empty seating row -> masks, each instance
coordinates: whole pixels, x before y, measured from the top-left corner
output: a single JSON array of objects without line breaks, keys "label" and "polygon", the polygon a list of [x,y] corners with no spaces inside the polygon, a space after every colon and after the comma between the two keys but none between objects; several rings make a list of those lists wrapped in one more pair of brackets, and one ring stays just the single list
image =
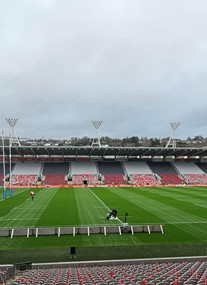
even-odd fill
[{"label": "empty seating row", "polygon": [[97,162],[98,169],[100,174],[104,175],[109,174],[114,174],[125,175],[124,169],[123,168],[120,162],[116,161],[118,162]]},{"label": "empty seating row", "polygon": [[64,162],[60,163],[59,162],[57,163],[44,163],[43,165],[43,169],[41,174],[44,175],[58,174],[67,175],[69,172],[69,164]]},{"label": "empty seating row", "polygon": [[184,174],[204,174],[204,171],[195,164],[196,163],[191,162],[185,163],[187,162],[173,162],[174,167],[178,170],[179,173]]},{"label": "empty seating row", "polygon": [[22,186],[32,186],[36,184],[36,176],[34,175],[15,175],[13,176],[12,177],[12,183],[13,185]]},{"label": "empty seating row", "polygon": [[149,174],[133,174],[132,177],[132,184],[137,185],[143,186],[150,185],[156,185],[160,184],[159,180],[158,180],[153,176],[155,175]]},{"label": "empty seating row", "polygon": [[87,174],[77,175],[77,174],[72,176],[72,180],[73,184],[78,185],[82,185],[84,183],[91,185],[97,184],[98,182],[97,175]]},{"label": "empty seating row", "polygon": [[186,181],[185,180],[180,178],[179,175],[175,174],[160,174],[160,175],[162,182],[163,185],[178,185],[186,183]]},{"label": "empty seating row", "polygon": [[46,177],[45,178],[43,182],[43,183],[47,185],[62,185],[67,184],[67,180],[65,179],[65,175],[61,174],[48,174],[44,176]]},{"label": "empty seating row", "polygon": [[70,163],[71,167],[70,170],[71,174],[86,174],[97,175],[97,171],[96,164],[95,162],[75,162],[75,161]]},{"label": "empty seating row", "polygon": [[103,184],[127,184],[126,180],[125,180],[123,175],[121,174],[105,174],[103,178]]},{"label": "empty seating row", "polygon": [[[74,162],[41,163],[29,162],[12,164],[12,170],[13,184],[18,185],[35,185],[35,177],[43,176],[45,179],[44,184],[57,185],[68,183],[66,176],[71,176],[71,183],[78,185],[83,184],[84,176],[90,185],[97,184],[99,181],[99,184],[128,184],[126,177],[131,177],[131,183],[135,185],[173,185],[188,184],[193,185],[197,184],[202,185],[207,185],[207,174],[204,172],[206,164],[202,163],[198,164],[191,162],[176,162],[172,163],[168,162],[141,162],[137,161],[119,162],[92,162]],[[8,162],[5,166],[5,174],[8,176],[9,165]],[[0,171],[0,175],[3,175],[4,170],[1,164]],[[3,184],[3,176],[0,176],[1,183]],[[98,181],[97,177],[103,178]]]},{"label": "empty seating row", "polygon": [[186,174],[187,182],[189,184],[196,185],[200,184],[201,185],[207,185],[207,175],[205,174]]},{"label": "empty seating row", "polygon": [[23,272],[22,276],[17,277],[16,280],[6,283],[9,285],[27,284],[44,285],[50,285],[54,284],[61,285],[116,285],[120,284],[143,285],[149,284],[156,285],[171,285],[192,284],[190,285],[199,284],[206,284],[207,280],[207,261],[188,261],[185,260],[181,261],[169,261],[160,263],[155,261],[151,263],[146,263],[130,264],[126,263],[109,265],[104,264],[102,265],[81,265],[69,267],[42,269],[42,268],[30,270]]},{"label": "empty seating row", "polygon": [[123,163],[127,173],[130,174],[151,174],[153,173],[152,170],[147,163],[148,162],[139,162],[133,161],[131,162],[125,162]]},{"label": "empty seating row", "polygon": [[39,175],[39,172],[40,174],[42,164],[39,162],[31,162],[25,163],[17,162],[14,166],[12,172],[13,175]]}]

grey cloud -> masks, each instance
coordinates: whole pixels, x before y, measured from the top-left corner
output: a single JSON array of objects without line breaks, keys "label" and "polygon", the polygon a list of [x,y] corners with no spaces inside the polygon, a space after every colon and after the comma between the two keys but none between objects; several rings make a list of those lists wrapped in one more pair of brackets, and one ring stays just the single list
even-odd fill
[{"label": "grey cloud", "polygon": [[112,1],[98,0],[74,1],[60,0],[24,0],[20,1],[9,0],[0,2],[0,71],[1,127],[9,131],[4,119],[9,116],[19,117],[17,128],[18,135],[25,137],[63,137],[93,135],[91,120],[98,119],[105,121],[99,133],[115,137],[133,136],[164,137],[170,135],[170,121],[182,121],[178,133],[179,137],[195,136],[198,132],[205,137],[206,131],[206,120],[205,109],[207,102],[205,93],[207,69],[207,39],[206,34],[207,20],[206,16],[207,4],[205,0],[200,0],[199,4],[192,0],[177,1],[154,0],[116,0]]}]

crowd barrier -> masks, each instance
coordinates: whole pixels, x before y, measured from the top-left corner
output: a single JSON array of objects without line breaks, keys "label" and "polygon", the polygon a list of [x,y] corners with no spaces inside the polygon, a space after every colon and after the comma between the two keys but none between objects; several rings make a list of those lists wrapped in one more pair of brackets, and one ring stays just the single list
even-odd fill
[{"label": "crowd barrier", "polygon": [[119,226],[104,226],[82,227],[72,227],[44,228],[24,228],[4,229],[0,229],[0,237],[8,237],[12,238],[22,236],[29,238],[31,235],[36,237],[41,236],[57,236],[59,237],[63,235],[74,235],[72,236],[81,235],[87,235],[89,236],[95,234],[101,234],[105,235],[110,234],[116,234],[123,235],[121,234],[149,233],[147,234],[156,233],[164,233],[164,225],[123,225]]}]

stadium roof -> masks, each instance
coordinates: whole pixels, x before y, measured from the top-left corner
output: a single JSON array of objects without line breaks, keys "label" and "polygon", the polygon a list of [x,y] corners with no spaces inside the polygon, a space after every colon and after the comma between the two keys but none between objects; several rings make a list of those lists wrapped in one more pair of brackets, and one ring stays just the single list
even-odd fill
[{"label": "stadium roof", "polygon": [[[36,156],[34,157],[43,156],[49,156],[74,157],[135,157],[145,157],[164,156],[162,157],[172,156],[176,157],[183,156],[192,157],[196,156],[202,157],[207,156],[207,147],[198,148],[196,147],[180,147],[174,148],[152,147],[93,147],[85,146],[87,147],[69,146],[12,146],[11,151],[12,156],[19,156],[23,157],[28,156]],[[9,146],[5,146],[4,149],[5,155],[9,156]],[[0,147],[0,155],[3,155],[3,149],[4,148]]]}]

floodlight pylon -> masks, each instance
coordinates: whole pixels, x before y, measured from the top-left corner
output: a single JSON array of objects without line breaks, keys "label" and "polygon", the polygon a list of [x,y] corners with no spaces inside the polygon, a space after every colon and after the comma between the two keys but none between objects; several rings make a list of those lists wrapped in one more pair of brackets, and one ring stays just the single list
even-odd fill
[{"label": "floodlight pylon", "polygon": [[[11,133],[9,139],[9,165],[10,169],[9,178],[9,195],[11,196],[13,195],[12,184],[12,176],[11,165],[12,157],[12,153],[11,151],[13,142],[14,134],[14,128],[16,124],[18,121],[18,119],[16,118],[6,118],[6,122],[8,123],[11,128]],[[16,136],[16,140],[19,146],[21,146],[19,141],[17,137]]]},{"label": "floodlight pylon", "polygon": [[14,129],[18,121],[18,118],[6,118],[6,122],[8,123],[11,128],[11,139],[10,143],[13,144],[15,143],[19,145],[17,146],[21,146],[20,142],[18,138],[15,133],[15,130]]},{"label": "floodlight pylon", "polygon": [[172,129],[172,133],[165,147],[167,148],[171,146],[172,148],[176,148],[176,142],[175,133],[178,128],[179,127],[181,123],[179,122],[173,122],[171,123],[170,124]]},{"label": "floodlight pylon", "polygon": [[98,132],[101,125],[102,125],[103,121],[100,121],[96,120],[98,121],[92,120],[94,121],[91,121],[95,129],[95,136],[92,141],[91,147],[92,147],[96,146],[101,147],[101,145],[99,137],[99,132]]}]

